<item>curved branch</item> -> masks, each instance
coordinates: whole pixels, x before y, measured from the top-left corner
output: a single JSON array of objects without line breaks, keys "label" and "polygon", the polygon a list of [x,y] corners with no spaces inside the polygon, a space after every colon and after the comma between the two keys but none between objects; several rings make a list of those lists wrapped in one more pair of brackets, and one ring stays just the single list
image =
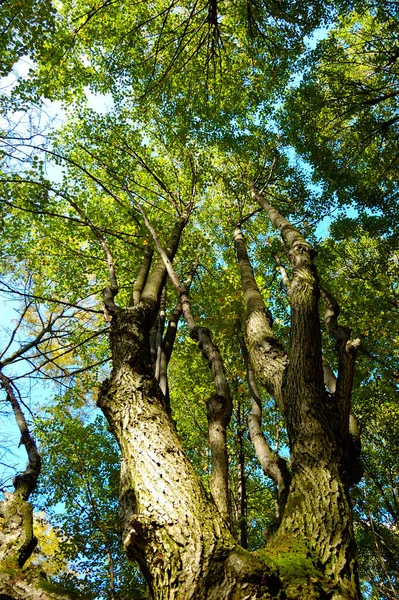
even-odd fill
[{"label": "curved branch", "polygon": [[114,297],[118,294],[119,289],[116,275],[114,259],[105,238],[101,232],[85,214],[75,201],[67,198],[68,203],[73,207],[80,216],[87,224],[95,237],[96,237],[102,248],[107,259],[110,282],[110,286],[107,286],[103,291],[103,297],[106,308],[115,309]]},{"label": "curved branch", "polygon": [[286,461],[277,454],[272,451],[262,431],[262,405],[256,382],[254,372],[251,364],[244,338],[239,330],[238,336],[242,354],[245,362],[247,374],[247,378],[251,399],[251,414],[248,419],[250,438],[255,450],[257,456],[265,474],[273,480],[277,487],[279,520],[281,519],[287,499],[291,480],[291,475]]},{"label": "curved branch", "polygon": [[211,494],[222,516],[229,522],[230,516],[228,474],[227,431],[227,426],[230,421],[232,412],[232,403],[229,386],[226,375],[223,360],[219,348],[214,343],[209,329],[197,325],[191,310],[191,303],[186,289],[181,283],[173,267],[167,252],[163,248],[142,207],[137,207],[142,216],[145,224],[153,239],[158,252],[164,264],[169,277],[178,293],[182,308],[182,313],[185,319],[192,338],[198,341],[199,346],[211,369],[216,393],[207,400],[208,431],[212,457],[212,465],[210,481]]},{"label": "curved branch", "polygon": [[253,271],[246,248],[245,241],[241,229],[237,226],[234,232],[234,241],[241,277],[242,287],[248,315],[245,326],[250,361],[257,375],[265,384],[269,392],[275,399],[278,406],[282,410],[282,384],[287,362],[287,356],[283,347],[275,335],[272,327],[273,323],[272,316],[265,304],[256,282]]},{"label": "curved branch", "polygon": [[36,487],[41,468],[41,458],[36,446],[35,442],[31,435],[24,415],[13,389],[13,385],[10,379],[0,371],[0,379],[2,386],[6,392],[8,401],[11,405],[17,425],[21,434],[21,439],[20,443],[24,445],[28,456],[28,465],[24,472],[14,478],[14,482],[15,494],[27,501],[31,493]]}]

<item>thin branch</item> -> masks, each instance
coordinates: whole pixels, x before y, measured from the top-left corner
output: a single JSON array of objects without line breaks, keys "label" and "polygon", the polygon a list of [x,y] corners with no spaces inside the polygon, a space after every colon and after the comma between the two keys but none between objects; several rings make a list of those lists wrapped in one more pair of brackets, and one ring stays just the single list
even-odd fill
[{"label": "thin branch", "polygon": [[35,347],[37,348],[39,344],[46,342],[49,338],[43,339],[46,333],[51,333],[53,326],[58,319],[63,317],[63,313],[60,315],[49,319],[48,323],[37,335],[32,341],[22,346],[11,355],[0,363],[0,368],[12,363],[18,358],[22,356],[31,349]]},{"label": "thin branch", "polygon": [[[72,303],[64,301],[50,297],[41,296],[29,293],[19,291],[14,289],[9,285],[3,281],[0,281],[0,285],[6,286],[4,287],[8,289],[0,289],[0,292],[14,294],[26,298],[30,298],[41,301],[46,302],[57,304],[72,308],[76,308],[82,311],[88,312],[96,314],[102,314],[103,311],[94,309],[87,307],[83,307],[77,304]],[[99,292],[94,292],[82,300],[85,300]]]},{"label": "thin branch", "polygon": [[80,216],[88,225],[93,234],[97,239],[101,246],[107,259],[110,281],[110,285],[103,292],[104,299],[105,303],[110,302],[113,307],[114,305],[113,299],[118,293],[119,289],[116,274],[114,260],[108,245],[104,237],[97,227],[93,223],[85,214],[78,204],[69,198],[67,200],[73,208],[77,211]]},{"label": "thin branch", "polygon": [[[24,308],[23,312],[21,313],[16,326],[15,327],[10,337],[9,341],[4,350],[0,355],[0,359],[4,356],[12,344],[14,340],[16,334],[24,319],[24,318],[32,303],[33,302],[28,302]],[[0,360],[0,364],[4,364]]]}]

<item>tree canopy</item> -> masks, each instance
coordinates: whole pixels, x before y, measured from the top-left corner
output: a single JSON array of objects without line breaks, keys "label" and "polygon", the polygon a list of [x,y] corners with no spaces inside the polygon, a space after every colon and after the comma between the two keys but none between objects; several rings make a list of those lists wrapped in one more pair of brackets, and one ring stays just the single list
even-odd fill
[{"label": "tree canopy", "polygon": [[[398,418],[398,151],[398,4],[387,0],[377,2],[177,1],[130,2],[126,0],[9,2],[0,3],[3,88],[1,92],[1,296],[17,316],[4,326],[0,363],[3,415],[17,427],[29,464],[5,473],[0,511],[0,598],[195,599],[271,598],[392,599],[398,598]],[[2,460],[10,466],[15,447],[8,443]],[[18,75],[22,60],[30,71]]]}]

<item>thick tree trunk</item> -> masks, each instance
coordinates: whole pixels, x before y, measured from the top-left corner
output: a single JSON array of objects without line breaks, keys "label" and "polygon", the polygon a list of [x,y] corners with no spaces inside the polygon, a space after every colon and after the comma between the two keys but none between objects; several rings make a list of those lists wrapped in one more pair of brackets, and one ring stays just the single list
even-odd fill
[{"label": "thick tree trunk", "polygon": [[341,594],[334,580],[337,572],[338,555],[342,563],[340,578],[347,565],[348,545],[344,535],[351,540],[350,519],[345,493],[327,468],[314,467],[298,471],[292,486],[282,524],[275,539],[265,551],[252,555],[236,543],[211,499],[207,495],[182,448],[151,366],[149,344],[144,312],[138,307],[115,311],[112,321],[111,343],[115,364],[110,378],[103,385],[98,401],[120,445],[121,459],[120,513],[123,543],[128,555],[139,563],[155,600],[242,600],[316,598],[355,598],[347,586]]},{"label": "thick tree trunk", "polygon": [[320,590],[320,598],[339,600],[357,600],[361,598],[358,589],[357,570],[351,513],[345,489],[340,479],[338,467],[335,463],[323,464],[323,460],[314,462],[312,458],[313,465],[301,464],[293,476],[288,499],[280,526],[270,545],[271,553],[276,552],[279,557],[280,572],[283,579],[285,569],[289,570],[293,560],[297,562],[298,582],[292,581],[290,586],[302,586],[305,580],[323,576],[315,586],[315,591]]},{"label": "thick tree trunk", "polygon": [[273,598],[272,589],[279,589],[281,583],[275,572],[275,568],[252,556],[237,545],[213,502],[208,498],[200,481],[182,448],[151,366],[144,312],[138,307],[118,311],[113,315],[111,341],[114,360],[114,366],[110,379],[103,384],[98,403],[104,412],[121,449],[121,472],[120,513],[123,543],[128,556],[137,560],[148,582],[154,599],[159,600],[213,600],[253,598]]},{"label": "thick tree trunk", "polygon": [[[166,270],[158,262],[136,306],[122,309],[109,302],[113,367],[110,379],[104,382],[98,401],[120,446],[121,460],[120,516],[123,542],[127,555],[138,562],[146,578],[154,600],[292,600],[300,598],[326,600],[356,600],[360,598],[357,585],[351,513],[346,488],[341,478],[342,451],[339,445],[339,419],[335,418],[336,408],[324,386],[318,306],[319,290],[310,247],[280,214],[264,202],[272,221],[282,232],[290,248],[293,275],[289,288],[292,321],[289,358],[273,332],[271,316],[257,288],[241,234],[237,230],[235,238],[248,311],[246,331],[250,359],[256,372],[261,375],[284,415],[290,443],[292,481],[288,472],[282,474],[279,459],[264,461],[272,477],[284,484],[284,498],[280,507],[282,515],[279,527],[265,549],[253,555],[235,543],[226,523],[226,509],[218,494],[208,497],[180,443],[168,405],[157,381],[152,365],[149,334]],[[226,407],[230,405],[228,386],[219,352],[205,329],[197,327],[191,313],[190,302],[171,265],[172,251],[164,252],[154,233],[154,240],[170,278],[179,292],[183,312],[193,337],[197,339],[212,369],[224,430],[213,413],[207,417],[223,434],[214,446],[225,448]],[[214,451],[212,457],[216,465],[226,463]],[[256,412],[257,434],[261,434],[259,416]],[[182,223],[176,230],[176,249]],[[223,495],[227,498],[228,487],[223,485]]]},{"label": "thick tree trunk", "polygon": [[[320,288],[316,269],[313,263],[314,251],[296,230],[263,198],[253,191],[254,196],[268,214],[272,222],[280,231],[289,249],[288,253],[292,268],[292,276],[288,286],[291,315],[291,329],[289,359],[282,386],[282,402],[290,446],[292,479],[287,501],[281,523],[273,542],[278,547],[292,552],[299,542],[310,554],[313,565],[319,569],[328,582],[325,594],[329,593],[331,598],[353,600],[360,598],[355,557],[355,548],[350,505],[347,490],[343,480],[342,465],[343,450],[341,441],[345,436],[340,419],[338,397],[331,398],[325,389],[323,367],[320,319],[318,307]],[[349,409],[347,419],[349,428]]]},{"label": "thick tree trunk", "polygon": [[[273,333],[271,316],[257,287],[240,228],[236,228],[234,238],[248,315],[245,330],[250,360],[249,364],[273,396],[284,417],[288,434],[291,458],[290,465],[292,479],[285,478],[283,487],[271,468],[264,471],[275,480],[285,496],[279,507],[282,513],[279,528],[268,544],[267,552],[276,555],[282,578],[287,582],[286,577],[296,562],[297,582],[294,577],[289,584],[289,593],[305,598],[315,597],[357,600],[360,596],[357,580],[354,541],[345,467],[349,460],[344,460],[346,432],[349,427],[350,388],[352,384],[353,364],[345,370],[340,380],[346,382],[345,405],[338,393],[332,396],[326,392],[324,381],[319,310],[320,286],[313,261],[314,251],[298,231],[252,187],[252,195],[265,211],[273,224],[281,233],[292,270],[290,280],[284,270],[284,280],[289,296],[291,319],[290,349],[287,355]],[[257,425],[257,441],[262,441],[260,422],[252,419],[251,426]],[[266,466],[273,464],[270,451],[263,462]],[[258,456],[263,457],[265,453],[258,450]],[[311,580],[319,582],[312,587]]]}]

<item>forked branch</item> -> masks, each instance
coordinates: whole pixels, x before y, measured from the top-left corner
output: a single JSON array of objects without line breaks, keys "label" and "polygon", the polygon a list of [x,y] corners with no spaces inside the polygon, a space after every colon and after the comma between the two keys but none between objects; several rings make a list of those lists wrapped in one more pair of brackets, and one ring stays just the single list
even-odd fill
[{"label": "forked branch", "polygon": [[230,522],[228,472],[227,435],[226,430],[232,414],[232,402],[228,383],[220,350],[212,340],[211,332],[206,328],[197,325],[191,309],[191,302],[186,289],[181,283],[173,266],[168,254],[162,246],[156,233],[141,206],[137,206],[146,226],[152,237],[156,248],[164,264],[170,279],[178,293],[183,315],[190,331],[191,337],[196,340],[211,369],[216,393],[209,398],[207,402],[208,431],[212,457],[212,464],[210,482],[211,494],[219,511],[226,521]]},{"label": "forked branch", "polygon": [[[181,303],[179,300],[169,320],[166,332],[161,345],[158,377],[157,378],[161,389],[165,397],[168,408],[169,406],[169,394],[167,374],[168,365],[171,357],[176,337],[178,324],[182,313],[182,308]],[[198,262],[195,262],[191,269],[188,277],[185,283],[185,288],[188,292],[198,266]]]},{"label": "forked branch", "polygon": [[361,344],[360,338],[350,339],[351,330],[338,324],[339,306],[332,294],[320,287],[322,297],[326,304],[325,317],[324,316],[326,327],[329,333],[338,343],[338,374],[336,382],[336,388],[334,392],[337,399],[341,423],[344,432],[348,430],[349,424],[349,418],[356,356]]}]

